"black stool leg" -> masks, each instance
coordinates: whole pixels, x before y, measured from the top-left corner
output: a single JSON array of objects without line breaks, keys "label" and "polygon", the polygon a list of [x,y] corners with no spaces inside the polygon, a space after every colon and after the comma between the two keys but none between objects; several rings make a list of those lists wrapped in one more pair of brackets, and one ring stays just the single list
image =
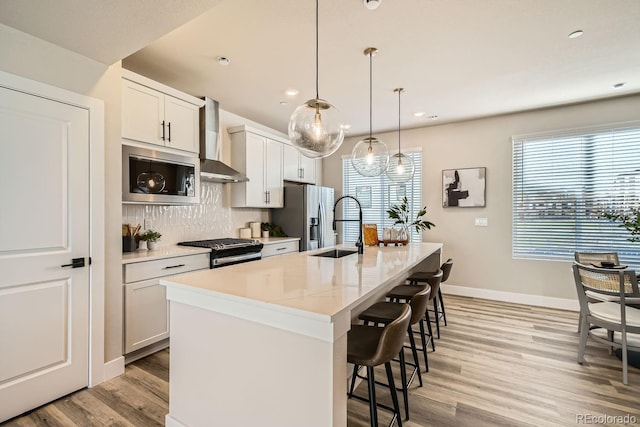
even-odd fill
[{"label": "black stool leg", "polygon": [[[374,368],[370,366],[367,366],[367,377],[369,396],[370,415],[371,427],[378,427],[377,410],[377,406],[375,393],[375,389]],[[391,387],[392,391],[396,388]]]},{"label": "black stool leg", "polygon": [[425,365],[425,372],[429,372],[427,353],[427,346],[425,336],[424,321],[421,319],[419,323],[420,330],[421,336],[421,340],[424,357]]},{"label": "black stool leg", "polygon": [[432,346],[432,350],[435,351],[435,342],[433,334],[432,329],[429,312],[428,307],[425,314],[427,324],[427,328],[429,333],[429,338],[431,342]]},{"label": "black stool leg", "polygon": [[409,420],[408,394],[407,385],[406,364],[405,360],[404,347],[400,351],[399,359],[400,357],[401,379],[403,385],[402,389],[405,409],[406,419]]},{"label": "black stool leg", "polygon": [[444,325],[447,326],[447,322],[445,308],[441,291],[441,289],[438,289],[438,298],[440,302],[440,305],[444,322]]},{"label": "black stool leg", "polygon": [[415,339],[410,324],[408,331],[411,347],[412,352],[418,376],[419,382],[419,384],[422,388],[423,384],[423,383],[421,375],[421,371],[419,365],[419,359],[417,353],[417,348],[415,343]]},{"label": "black stool leg", "polygon": [[350,388],[348,395],[350,398],[351,396],[352,398],[355,385],[355,383],[357,376],[358,368],[359,366],[358,365],[354,365]]},{"label": "black stool leg", "polygon": [[437,338],[440,339],[440,334],[439,319],[438,300],[437,298],[433,298],[434,311],[436,324],[437,332]]},{"label": "black stool leg", "polygon": [[[385,368],[387,375],[390,390],[393,404],[395,411],[394,417],[397,418],[398,424],[399,427],[402,427],[402,422],[400,413],[398,400],[392,372],[390,362],[385,363]],[[407,417],[408,419],[408,414]]]}]

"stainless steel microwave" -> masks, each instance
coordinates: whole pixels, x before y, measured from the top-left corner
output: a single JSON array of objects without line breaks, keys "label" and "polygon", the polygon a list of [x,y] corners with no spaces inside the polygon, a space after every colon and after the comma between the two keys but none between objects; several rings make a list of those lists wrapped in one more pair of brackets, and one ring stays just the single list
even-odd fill
[{"label": "stainless steel microwave", "polygon": [[200,161],[198,157],[183,156],[161,151],[134,146],[122,145],[122,158],[123,162],[122,171],[122,203],[158,204],[169,205],[192,204],[198,204],[200,200],[199,194],[200,180]]}]

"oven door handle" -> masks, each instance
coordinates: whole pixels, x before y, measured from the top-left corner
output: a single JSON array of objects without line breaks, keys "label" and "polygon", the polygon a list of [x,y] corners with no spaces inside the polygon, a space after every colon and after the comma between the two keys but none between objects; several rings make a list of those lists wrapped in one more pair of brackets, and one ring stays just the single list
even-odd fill
[{"label": "oven door handle", "polygon": [[235,256],[231,256],[218,258],[214,258],[212,261],[212,265],[214,268],[228,264],[241,262],[244,261],[248,261],[261,258],[261,252],[253,252],[255,253],[244,254]]}]

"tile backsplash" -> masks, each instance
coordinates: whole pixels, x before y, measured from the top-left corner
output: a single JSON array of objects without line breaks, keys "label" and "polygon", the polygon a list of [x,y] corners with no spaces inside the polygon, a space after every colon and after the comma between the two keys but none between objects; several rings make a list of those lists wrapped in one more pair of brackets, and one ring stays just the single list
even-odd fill
[{"label": "tile backsplash", "polygon": [[140,224],[147,229],[153,229],[160,232],[162,236],[160,243],[162,246],[175,244],[182,241],[231,237],[239,237],[239,228],[247,227],[249,222],[253,221],[268,222],[269,218],[268,210],[264,209],[240,208],[230,208],[230,185],[226,184],[206,182],[201,182],[201,202],[197,205],[168,206],[154,205],[139,205],[123,204],[122,209],[123,223],[128,223],[133,225]]}]

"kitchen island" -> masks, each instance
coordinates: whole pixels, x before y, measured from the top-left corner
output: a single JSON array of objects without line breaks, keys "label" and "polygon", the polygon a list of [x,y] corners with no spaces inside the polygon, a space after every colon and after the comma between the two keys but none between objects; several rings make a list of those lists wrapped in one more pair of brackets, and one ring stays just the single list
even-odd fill
[{"label": "kitchen island", "polygon": [[288,254],[211,270],[205,270],[171,277],[160,281],[167,287],[167,298],[170,302],[171,351],[170,356],[170,411],[166,418],[166,426],[323,426],[346,426],[347,381],[346,340],[351,321],[360,312],[383,296],[392,287],[403,281],[412,271],[425,269],[436,270],[440,264],[441,243],[415,243],[398,247],[367,247],[362,257],[356,253],[339,258],[313,256],[328,249]]}]

